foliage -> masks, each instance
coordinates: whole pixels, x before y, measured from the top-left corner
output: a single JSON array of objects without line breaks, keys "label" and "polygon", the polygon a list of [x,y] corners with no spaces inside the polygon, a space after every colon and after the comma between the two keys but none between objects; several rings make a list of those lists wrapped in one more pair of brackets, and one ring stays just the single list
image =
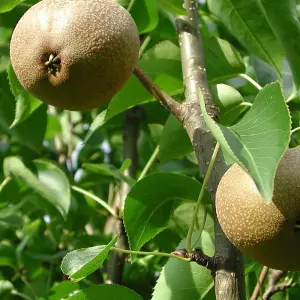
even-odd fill
[{"label": "foliage", "polygon": [[[189,139],[181,124],[150,96],[134,75],[108,105],[88,112],[72,112],[49,107],[27,93],[19,83],[9,63],[9,41],[14,27],[24,12],[38,0],[2,1],[0,5],[0,254],[0,298],[5,300],[16,299],[101,299],[150,299],[207,299],[214,299],[213,279],[208,270],[197,265],[154,254],[160,252],[169,253],[178,247],[182,248],[192,217],[193,209],[202,185],[202,177]],[[300,127],[299,100],[298,90],[300,77],[299,58],[299,12],[294,1],[234,0],[206,0],[199,6],[200,30],[203,37],[205,62],[210,86],[220,113],[219,122],[215,123],[204,113],[210,129],[222,146],[227,162],[238,161],[250,172],[261,192],[268,201],[272,198],[274,172],[289,142],[292,148],[300,144],[300,133],[296,129],[290,137],[290,130]],[[128,8],[137,24],[142,43],[139,65],[162,89],[179,101],[184,100],[180,50],[174,23],[174,14],[185,14],[181,0],[118,0],[120,4]],[[115,235],[107,230],[111,218],[123,217],[131,251],[151,252],[143,257],[133,253],[126,261],[121,285],[107,285],[107,265],[118,242]],[[128,176],[129,170],[135,163],[124,157],[123,129],[126,115],[137,105],[142,112],[137,143],[138,161],[137,176]],[[209,256],[214,253],[213,215],[208,191],[198,216],[193,238]],[[247,296],[251,296],[262,267],[246,257],[245,272]],[[292,283],[290,288],[276,294],[275,299],[298,299],[300,290],[299,273],[288,273],[287,277]],[[124,212],[114,210],[113,201],[122,197],[126,198]],[[122,196],[125,182],[129,191],[127,196]],[[72,284],[66,276],[78,282]],[[264,87],[260,92],[258,83]]]}]

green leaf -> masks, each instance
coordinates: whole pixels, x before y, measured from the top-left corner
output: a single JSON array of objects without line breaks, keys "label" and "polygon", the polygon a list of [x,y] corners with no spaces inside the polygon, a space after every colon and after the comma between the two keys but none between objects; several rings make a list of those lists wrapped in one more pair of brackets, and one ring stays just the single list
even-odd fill
[{"label": "green leaf", "polygon": [[[210,292],[213,287],[213,279],[210,271],[206,268],[195,263],[184,262],[174,259],[169,259],[162,271],[154,289],[152,300],[171,300],[194,299],[208,299],[204,296]],[[211,256],[214,254],[214,244],[209,234],[205,231],[203,231],[200,239],[195,244],[195,242],[200,236],[195,233],[193,236],[192,244],[202,249],[205,254]],[[185,239],[179,244],[178,249],[182,249],[185,248]]]},{"label": "green leaf", "polygon": [[16,251],[17,257],[20,257],[21,254],[26,247],[32,239],[36,236],[41,225],[41,219],[37,219],[32,222],[28,224],[24,224],[26,225],[23,227],[21,236],[22,238],[22,242],[17,245]]},{"label": "green leaf", "polygon": [[[19,142],[23,144],[37,152],[41,149],[47,125],[47,105],[43,104],[32,113],[29,118],[25,120],[22,124],[15,126],[12,130],[10,127],[14,120],[15,115],[16,105],[15,99],[11,92],[7,78],[7,73],[0,73],[0,125],[7,133],[11,134],[16,137]],[[39,126],[35,125],[39,123]]]},{"label": "green leaf", "polygon": [[276,169],[289,143],[291,123],[288,109],[283,96],[280,84],[278,82],[265,86],[258,94],[251,108],[240,122],[230,127],[223,126],[214,122],[207,113],[201,95],[199,95],[201,108],[206,122],[212,133],[220,144],[223,150],[227,154],[252,176],[262,196],[267,202],[271,201],[273,193],[273,186]]},{"label": "green leaf", "polygon": [[164,161],[176,158],[181,157],[189,153],[193,150],[192,145],[188,136],[183,126],[176,118],[176,117],[171,114],[166,123],[164,127],[160,141],[159,148],[159,156],[162,161]]},{"label": "green leaf", "polygon": [[47,125],[47,105],[42,105],[33,112],[28,119],[27,119],[21,124],[16,126],[12,129],[9,128],[14,119],[15,113],[15,100],[11,92],[9,87],[7,78],[5,73],[1,73],[0,76],[0,125],[7,133],[11,134],[21,143],[37,152],[41,149]]},{"label": "green leaf", "polygon": [[3,225],[8,228],[8,227],[16,229],[18,229],[22,226],[23,222],[23,220],[21,214],[17,213],[15,214],[9,215],[9,216],[4,218],[0,218],[0,224]]},{"label": "green leaf", "polygon": [[[14,205],[10,205],[10,206],[6,208],[0,209],[0,219],[6,218],[11,215],[12,215],[19,210],[23,206],[27,203],[27,199],[23,199],[23,200],[19,202]],[[0,195],[1,197],[1,192]]]},{"label": "green leaf", "polygon": [[128,158],[126,159],[122,162],[121,168],[120,166],[120,171],[123,172],[128,169],[131,165],[132,163],[131,159]]},{"label": "green leaf", "polygon": [[219,108],[219,122],[223,125],[232,125],[239,117],[249,106],[242,105],[244,104],[242,95],[235,89],[233,87],[223,84],[219,84],[211,87],[211,91],[213,96],[213,100]]},{"label": "green leaf", "polygon": [[299,58],[300,48],[299,38],[300,34],[300,23],[298,19],[297,12],[296,4],[294,0],[290,0],[282,1],[278,0],[272,1],[259,0],[259,1],[263,8],[264,13],[273,31],[278,39],[281,43],[290,66],[293,74],[294,80],[298,89],[300,86],[300,62]]},{"label": "green leaf", "polygon": [[107,245],[97,246],[88,248],[78,249],[80,250],[75,250],[69,253],[64,257],[61,265],[61,269],[64,274],[68,275],[71,280],[75,282],[78,282],[97,270],[103,263],[107,256],[110,250],[116,243],[118,239],[118,235]]},{"label": "green leaf", "polygon": [[[9,65],[9,47],[8,43],[4,42],[4,41],[2,42],[0,37],[0,73],[2,72],[6,72]],[[4,28],[1,28],[0,26],[1,34],[4,35],[3,30],[4,32]]]},{"label": "green leaf", "polygon": [[93,286],[83,290],[80,292],[66,299],[69,300],[100,300],[98,299],[105,300],[142,300],[142,297],[132,290],[129,289],[123,286],[116,285],[110,284],[101,285]]},{"label": "green leaf", "polygon": [[4,161],[4,172],[7,177],[19,178],[37,193],[44,198],[50,202],[61,214],[65,218],[66,218],[70,205],[70,187],[69,182],[64,172],[60,170],[57,166],[50,162],[45,160],[35,160],[33,163],[34,173],[28,168],[24,164],[18,157],[7,157]]},{"label": "green leaf", "polygon": [[[166,228],[171,217],[175,209],[183,202],[196,202],[201,188],[201,184],[192,178],[181,175],[169,173],[154,173],[145,177],[134,185],[128,195],[125,201],[124,214],[124,224],[129,240],[130,250],[139,250],[148,241],[154,237],[160,232]],[[209,196],[206,192],[204,199],[204,203],[209,203]]]},{"label": "green leaf", "polygon": [[43,142],[46,131],[47,125],[47,105],[44,104],[39,107],[24,121],[20,124],[16,126],[8,132],[11,132],[18,140],[18,141],[26,146],[39,153],[43,145]]},{"label": "green leaf", "polygon": [[39,299],[40,300],[56,300],[65,298],[69,296],[74,292],[79,290],[80,288],[79,284],[77,283],[73,283],[69,281],[63,281],[59,283],[54,285],[51,289],[47,296]]},{"label": "green leaf", "polygon": [[[6,208],[9,204],[16,203],[18,203],[21,199],[20,200],[19,188],[18,186],[14,181],[10,180],[5,185],[0,188],[0,209],[2,208]],[[0,210],[0,214],[1,216],[1,211],[3,210]]]},{"label": "green leaf", "polygon": [[[154,47],[144,54],[139,62],[140,67],[151,77],[153,81],[169,94],[172,95],[178,94],[183,92],[182,81],[182,76],[180,56],[180,51],[178,47],[169,41],[164,41]],[[138,104],[146,103],[153,100],[152,96],[150,95],[136,78],[133,75],[121,90],[113,99],[110,103],[105,118],[106,121],[121,112]]]},{"label": "green leaf", "polygon": [[[210,11],[220,19],[234,36],[248,49],[251,54],[259,57],[274,67],[278,75],[280,76],[284,57],[282,48],[279,42],[273,32],[257,0],[240,1],[242,0],[221,0],[217,1],[213,0],[208,0],[208,4]],[[279,10],[281,6],[281,2],[278,8]]]},{"label": "green leaf", "polygon": [[19,4],[20,3],[24,1],[22,0],[1,0],[0,7],[0,13],[2,13],[7,12],[11,10]]},{"label": "green leaf", "polygon": [[131,14],[137,26],[139,33],[139,34],[143,34],[153,30],[157,25],[158,23],[158,10],[156,2],[156,0],[144,0],[142,1],[134,1],[134,3],[130,11]]},{"label": "green leaf", "polygon": [[121,181],[125,181],[127,183],[132,186],[135,182],[135,180],[123,175],[120,170],[113,165],[107,164],[97,164],[85,163],[87,164],[83,164],[83,168],[101,175],[110,176],[115,178]]},{"label": "green leaf", "polygon": [[[169,223],[168,228],[174,231],[182,238],[186,237],[188,231],[191,223],[191,217],[195,209],[195,203],[184,203],[179,206],[175,211]],[[197,217],[196,223],[194,227],[194,232],[198,232],[203,229],[204,225],[204,230],[208,232],[213,238],[214,234],[214,218],[212,208],[212,204],[209,205],[201,206],[198,212]],[[205,217],[205,225],[202,224]]]},{"label": "green leaf", "polygon": [[203,37],[203,41],[205,62],[207,73],[209,83],[218,83],[222,82],[227,79],[235,77],[239,74],[245,72],[245,66],[243,62],[242,58],[240,54],[228,41],[221,39],[213,37]]},{"label": "green leaf", "polygon": [[15,266],[17,265],[17,261],[15,253],[15,247],[14,247],[9,244],[5,242],[1,242],[0,245],[0,266],[8,266],[14,269],[16,268]]},{"label": "green leaf", "polygon": [[[178,47],[169,41],[165,41],[158,44],[147,52],[143,56],[139,63],[140,67],[148,74],[157,85],[170,95],[177,95],[183,93],[183,86],[181,65],[180,50]],[[239,53],[226,41],[214,38],[208,38],[204,40],[204,51],[208,73],[209,82],[221,82],[228,78],[237,76],[237,74],[245,72],[245,67]],[[93,133],[107,121],[118,114],[134,106],[154,101],[152,97],[145,89],[139,81],[133,75],[125,85],[109,104],[108,109],[102,112],[97,116],[92,124],[86,137],[85,142],[91,137]]]},{"label": "green leaf", "polygon": [[8,70],[8,76],[11,90],[15,97],[16,101],[16,107],[15,118],[12,125],[10,127],[12,128],[26,120],[42,103],[41,101],[35,98],[28,93],[23,87],[20,83],[10,63]]},{"label": "green leaf", "polygon": [[158,0],[158,4],[161,9],[162,7],[162,9],[172,13],[172,14],[179,15],[186,15],[187,13],[185,9],[184,9],[182,4],[182,0]]},{"label": "green leaf", "polygon": [[3,300],[4,299],[5,295],[9,294],[14,288],[13,284],[9,281],[5,280],[0,280],[0,296]]}]

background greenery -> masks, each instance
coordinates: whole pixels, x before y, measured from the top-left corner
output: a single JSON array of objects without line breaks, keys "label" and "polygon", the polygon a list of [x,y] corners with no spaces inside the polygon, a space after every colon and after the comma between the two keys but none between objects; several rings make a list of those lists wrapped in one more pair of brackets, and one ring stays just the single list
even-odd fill
[{"label": "background greenery", "polygon": [[[98,199],[103,200],[110,206],[125,180],[132,188],[125,209],[125,224],[131,248],[135,250],[171,252],[183,243],[190,223],[193,207],[199,193],[201,180],[196,160],[189,140],[180,123],[153,99],[134,76],[108,105],[88,112],[72,112],[48,107],[32,97],[20,86],[9,64],[9,41],[14,27],[26,10],[37,1],[31,0],[1,1],[0,8],[0,181],[0,257],[0,299],[65,299],[75,291],[89,288],[83,299],[90,299],[102,293],[108,299],[114,294],[122,293],[126,299],[214,299],[213,280],[209,271],[200,266],[157,256],[139,256],[125,265],[122,284],[136,292],[107,286],[94,287],[107,281],[106,262],[97,271],[76,283],[71,283],[59,267],[63,258],[71,250],[109,244],[114,236],[104,233],[109,214]],[[257,96],[258,88],[239,74],[246,74],[263,86],[279,79],[291,116],[293,129],[300,126],[298,87],[300,83],[299,52],[299,7],[292,1],[245,1],[207,0],[199,5],[200,28],[204,41],[204,52],[209,81],[216,103],[220,109],[220,123],[227,126],[242,119]],[[174,14],[185,14],[181,0],[137,0],[130,3],[130,10],[139,30],[143,52],[139,65],[160,87],[180,102],[184,98],[179,44],[174,24]],[[136,179],[123,175],[130,165],[123,155],[123,133],[126,111],[137,105],[142,114],[137,142],[138,156],[137,179],[159,144],[159,152],[147,176],[136,184]],[[205,204],[199,213],[198,231],[206,211],[208,215],[202,235],[194,234],[194,243],[211,256],[214,252],[213,218],[208,195],[206,195]],[[282,280],[289,281],[289,288],[274,295],[272,299],[298,299],[300,291],[299,273],[288,273]],[[247,296],[251,295],[262,267],[246,257],[245,269]],[[139,231],[145,219],[136,217],[141,210],[145,217],[153,213],[153,221],[157,226],[145,235]],[[296,131],[291,136],[290,147],[299,145],[300,133]],[[281,92],[272,90],[279,98],[283,99]],[[128,9],[129,1],[119,0]],[[281,107],[274,105],[273,116]],[[285,118],[278,117],[277,125]],[[15,180],[6,180],[9,176]],[[151,202],[153,206],[143,204]]]}]

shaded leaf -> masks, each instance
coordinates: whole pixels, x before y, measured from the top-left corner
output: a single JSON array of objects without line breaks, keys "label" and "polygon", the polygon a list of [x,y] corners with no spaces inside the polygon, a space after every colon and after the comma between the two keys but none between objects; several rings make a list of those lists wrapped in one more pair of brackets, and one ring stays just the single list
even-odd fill
[{"label": "shaded leaf", "polygon": [[4,297],[5,295],[10,293],[14,288],[13,284],[9,281],[5,280],[0,280],[0,297],[4,299]]},{"label": "shaded leaf", "polygon": [[12,125],[10,127],[12,128],[26,120],[32,113],[35,110],[43,103],[39,100],[30,95],[23,87],[20,83],[10,63],[8,70],[8,77],[9,79],[10,87],[15,97],[16,101],[16,105],[15,118]]},{"label": "shaded leaf", "polygon": [[[105,300],[142,300],[142,297],[140,296],[135,292],[123,286],[117,285],[108,284],[102,285],[93,286],[83,290],[80,292],[66,299],[69,300],[100,300],[98,299]],[[99,298],[100,294],[102,296]]]},{"label": "shaded leaf", "polygon": [[24,1],[22,0],[1,0],[0,7],[0,13],[2,13],[7,12],[11,10],[19,4],[20,3]]},{"label": "shaded leaf", "polygon": [[182,1],[180,0],[158,0],[158,5],[163,9],[176,15],[186,15],[187,13],[185,9],[184,9],[182,5]]},{"label": "shaded leaf", "polygon": [[250,53],[259,57],[274,67],[278,75],[280,75],[284,57],[282,48],[279,42],[273,32],[257,0],[242,1],[238,0],[221,0],[217,1],[213,0],[208,0],[208,4],[210,11],[218,17],[226,26],[233,35],[248,49]]},{"label": "shaded leaf", "polygon": [[[213,279],[209,270],[195,263],[184,262],[176,259],[169,259],[165,266],[164,266],[159,278],[155,286],[152,300],[171,300],[194,299],[207,299],[205,297],[213,287]],[[203,231],[200,240],[196,232],[193,236],[192,245],[201,248],[206,255],[212,256],[214,253],[214,244],[209,234],[205,231]],[[181,249],[185,248],[185,239],[178,245],[177,249]],[[215,299],[214,297],[209,299]]]},{"label": "shaded leaf", "polygon": [[181,157],[189,153],[193,150],[192,145],[188,136],[183,126],[177,119],[174,115],[171,114],[168,119],[164,127],[160,141],[159,148],[159,156],[162,161],[164,161],[176,158]]},{"label": "shaded leaf", "polygon": [[1,242],[0,245],[0,266],[8,266],[14,269],[17,264],[17,259],[15,253],[15,247],[14,247],[9,244],[5,242]]},{"label": "shaded leaf", "polygon": [[134,3],[130,11],[131,14],[137,26],[139,33],[139,34],[143,34],[153,30],[157,25],[158,23],[158,8],[156,2],[156,0],[145,0],[143,1],[134,1]]},{"label": "shaded leaf", "polygon": [[258,94],[252,106],[240,122],[230,127],[223,126],[214,122],[206,112],[202,97],[199,94],[201,108],[206,122],[214,136],[220,144],[224,152],[228,155],[244,169],[250,173],[264,199],[269,203],[273,195],[273,186],[276,169],[289,143],[291,125],[289,112],[283,96],[280,84],[277,82],[265,86]]},{"label": "shaded leaf", "polygon": [[222,125],[226,125],[228,126],[233,124],[246,109],[250,108],[244,105],[242,95],[235,89],[228,85],[223,84],[219,84],[210,88],[213,96],[213,100],[217,105],[219,109],[219,121]]},{"label": "shaded leaf", "polygon": [[300,62],[299,58],[300,48],[299,38],[300,34],[300,23],[297,16],[297,11],[296,4],[294,0],[289,0],[283,1],[277,0],[269,1],[263,0],[259,0],[259,1],[263,8],[263,11],[272,29],[279,41],[280,41],[292,71],[294,80],[298,89],[300,86]]},{"label": "shaded leaf", "polygon": [[[11,215],[18,211],[23,206],[27,203],[27,199],[23,199],[23,200],[19,202],[14,205],[9,205],[9,207],[1,209],[0,210],[0,219],[6,218]],[[1,193],[0,195],[1,197]]]},{"label": "shaded leaf", "polygon": [[[5,208],[7,208],[8,205],[13,203],[17,203],[20,201],[19,188],[17,184],[14,181],[10,180],[5,184],[0,186],[0,209]],[[1,213],[1,209],[0,211]]]},{"label": "shaded leaf", "polygon": [[69,253],[64,257],[61,265],[61,269],[64,274],[68,275],[71,280],[75,282],[78,282],[97,270],[102,264],[106,258],[111,248],[114,246],[118,239],[118,235],[107,245],[98,246],[76,250]]},{"label": "shaded leaf", "polygon": [[130,185],[133,185],[135,182],[135,180],[123,175],[120,170],[113,165],[107,164],[97,164],[85,163],[87,164],[83,164],[83,168],[101,175],[110,176],[115,178],[121,181],[124,181]]},{"label": "shaded leaf", "polygon": [[[0,126],[8,133],[14,136],[21,143],[37,152],[41,149],[47,125],[47,105],[42,105],[38,108],[21,124],[16,126],[12,129],[9,128],[14,119],[15,113],[15,100],[9,88],[7,78],[3,75],[4,73],[0,75],[0,86],[1,84],[0,93]],[[38,126],[35,124],[39,124]]]},{"label": "shaded leaf", "polygon": [[39,107],[21,124],[16,126],[11,130],[10,127],[14,120],[15,116],[16,102],[14,97],[10,89],[6,73],[0,73],[0,125],[7,133],[13,135],[21,143],[37,152],[41,149],[47,125],[47,106],[48,105],[44,104]]},{"label": "shaded leaf", "polygon": [[36,219],[36,220],[31,222],[31,223],[25,225],[22,229],[22,239],[21,243],[19,243],[16,249],[17,258],[18,257],[20,257],[20,255],[28,244],[32,238],[36,236],[41,225],[41,219]]},{"label": "shaded leaf", "polygon": [[37,193],[51,203],[62,215],[65,218],[68,212],[70,205],[70,189],[69,182],[64,172],[60,170],[57,166],[45,160],[35,160],[33,164],[35,173],[34,173],[28,168],[24,164],[18,157],[7,157],[4,161],[4,172],[7,177],[19,178]]},{"label": "shaded leaf", "polygon": [[69,281],[63,281],[59,283],[54,285],[51,289],[47,296],[39,299],[40,300],[59,300],[65,298],[72,295],[74,292],[79,290],[80,288],[79,284],[77,283],[73,283]]},{"label": "shaded leaf", "polygon": [[239,52],[227,41],[219,38],[211,37],[203,37],[203,41],[205,62],[207,73],[209,83],[220,83],[227,79],[235,77],[239,74],[245,72],[245,66],[243,62],[242,58]]},{"label": "shaded leaf", "polygon": [[[168,227],[174,231],[182,238],[185,238],[191,224],[191,218],[195,209],[195,203],[184,203],[179,206],[175,211],[169,223]],[[214,238],[214,216],[211,205],[204,205],[206,206],[201,206],[198,213],[196,222],[194,228],[194,232],[200,232],[204,225],[204,230],[209,233]],[[202,224],[205,217],[205,225]]]}]

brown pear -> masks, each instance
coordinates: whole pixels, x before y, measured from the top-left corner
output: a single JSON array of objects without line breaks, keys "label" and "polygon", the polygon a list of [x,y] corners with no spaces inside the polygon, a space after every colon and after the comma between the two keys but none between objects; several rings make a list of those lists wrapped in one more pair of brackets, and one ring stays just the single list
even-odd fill
[{"label": "brown pear", "polygon": [[127,11],[113,0],[43,0],[30,8],[19,21],[13,33],[10,46],[10,55],[13,68],[21,84],[34,96],[42,101],[60,108],[79,111],[92,109],[101,106],[115,95],[130,77],[137,64],[139,53],[139,36],[135,23]]},{"label": "brown pear", "polygon": [[242,168],[235,164],[225,173],[221,180],[217,189],[216,198],[216,208],[217,216],[223,231],[232,243],[239,249],[254,260],[266,266],[276,269],[291,271],[300,271],[300,162],[300,148],[288,149],[282,159],[277,169],[275,177],[273,198],[270,204],[266,203],[260,194],[253,180]]}]

